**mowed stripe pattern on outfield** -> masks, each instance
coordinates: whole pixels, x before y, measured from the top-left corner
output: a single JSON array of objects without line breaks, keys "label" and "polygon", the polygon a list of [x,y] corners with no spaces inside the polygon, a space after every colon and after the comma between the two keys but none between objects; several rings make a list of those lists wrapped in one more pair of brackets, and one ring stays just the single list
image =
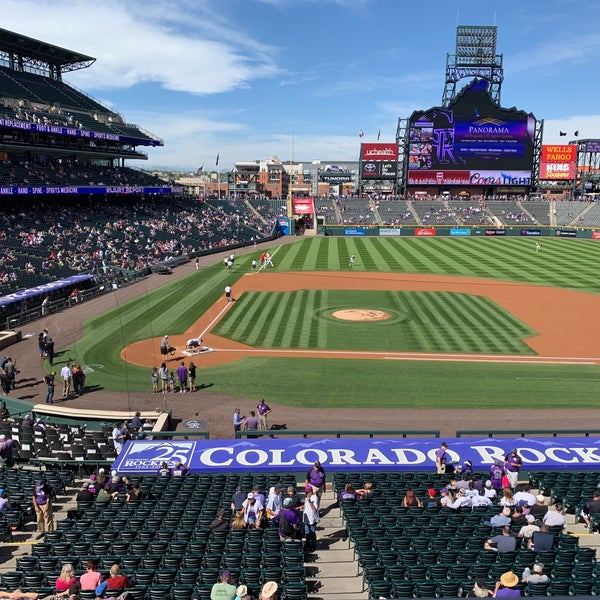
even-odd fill
[{"label": "mowed stripe pattern on outfield", "polygon": [[591,240],[570,240],[558,238],[543,238],[541,252],[535,252],[535,240],[518,237],[497,238],[383,238],[379,237],[351,238],[327,237],[312,239],[281,247],[277,256],[278,271],[350,270],[348,263],[351,253],[357,256],[352,270],[367,271],[394,271],[410,273],[426,273],[488,278],[510,281],[521,281],[535,284],[600,292],[600,281],[597,275],[597,266],[600,262],[600,244]]},{"label": "mowed stripe pattern on outfield", "polygon": [[[241,303],[232,307],[212,332],[256,348],[324,349],[403,352],[425,352],[503,354],[535,354],[522,340],[536,333],[488,298],[453,292],[349,290],[332,290],[325,289],[288,292],[246,292]],[[373,322],[343,321],[331,316],[333,312],[341,309],[361,309],[382,311],[390,315],[390,319]]]}]

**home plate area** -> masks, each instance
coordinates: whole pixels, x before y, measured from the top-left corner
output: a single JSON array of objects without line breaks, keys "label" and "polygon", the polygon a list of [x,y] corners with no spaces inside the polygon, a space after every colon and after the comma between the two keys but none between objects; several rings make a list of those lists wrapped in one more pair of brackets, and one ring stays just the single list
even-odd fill
[{"label": "home plate area", "polygon": [[216,351],[214,349],[206,346],[202,346],[194,349],[186,349],[182,351],[182,354],[189,356],[196,356]]}]

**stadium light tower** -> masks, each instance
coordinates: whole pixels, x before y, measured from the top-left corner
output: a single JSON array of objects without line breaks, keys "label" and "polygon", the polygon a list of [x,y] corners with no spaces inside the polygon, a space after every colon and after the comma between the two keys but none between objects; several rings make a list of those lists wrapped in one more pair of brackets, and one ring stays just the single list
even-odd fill
[{"label": "stadium light tower", "polygon": [[491,98],[496,104],[500,105],[501,86],[503,79],[503,54],[496,54],[497,26],[457,26],[455,54],[447,54],[445,84],[442,101],[442,106],[447,107],[455,97],[457,92],[456,85],[459,80],[465,78],[480,78],[488,81]]}]

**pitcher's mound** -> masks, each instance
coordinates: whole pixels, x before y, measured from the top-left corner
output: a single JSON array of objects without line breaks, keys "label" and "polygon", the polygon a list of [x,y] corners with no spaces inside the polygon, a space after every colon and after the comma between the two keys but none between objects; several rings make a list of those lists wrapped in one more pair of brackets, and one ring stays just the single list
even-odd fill
[{"label": "pitcher's mound", "polygon": [[345,309],[332,312],[333,317],[341,320],[352,321],[359,321],[363,322],[380,321],[386,320],[391,318],[390,314],[384,311],[369,309]]}]

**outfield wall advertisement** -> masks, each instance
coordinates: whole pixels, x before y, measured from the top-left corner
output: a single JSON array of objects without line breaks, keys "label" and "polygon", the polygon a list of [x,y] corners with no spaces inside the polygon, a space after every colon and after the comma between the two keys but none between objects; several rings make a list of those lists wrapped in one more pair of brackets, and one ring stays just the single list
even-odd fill
[{"label": "outfield wall advertisement", "polygon": [[[345,471],[349,470],[372,471],[390,470],[401,471],[435,469],[435,454],[441,442],[436,438],[392,439],[387,438],[349,439],[270,439],[213,440],[136,440],[127,442],[112,467],[120,473],[156,473],[165,461],[171,467],[180,462],[189,466],[191,472],[199,472],[306,471],[317,459],[328,471]],[[502,460],[513,448],[517,448],[525,469],[598,469],[600,465],[600,439],[590,438],[484,438],[458,438],[447,440],[449,457],[453,463],[462,464],[467,460],[471,461],[475,470],[487,470],[494,460]]]}]

